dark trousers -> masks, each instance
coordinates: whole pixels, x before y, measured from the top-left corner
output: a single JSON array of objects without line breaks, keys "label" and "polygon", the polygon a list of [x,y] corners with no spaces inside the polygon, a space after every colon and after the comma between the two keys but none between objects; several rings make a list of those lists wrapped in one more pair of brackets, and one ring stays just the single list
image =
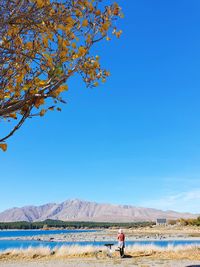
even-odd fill
[{"label": "dark trousers", "polygon": [[123,257],[124,257],[124,246],[120,247],[120,256]]}]

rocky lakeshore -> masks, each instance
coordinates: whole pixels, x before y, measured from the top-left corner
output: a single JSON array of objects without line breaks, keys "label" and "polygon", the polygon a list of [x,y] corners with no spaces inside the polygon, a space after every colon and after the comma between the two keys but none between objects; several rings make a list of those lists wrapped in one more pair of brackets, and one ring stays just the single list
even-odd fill
[{"label": "rocky lakeshore", "polygon": [[[141,240],[139,241],[145,240],[153,241],[160,240],[200,240],[200,229],[197,227],[155,227],[151,228],[147,227],[146,228],[130,229],[125,229],[126,241],[136,241]],[[88,232],[90,231],[83,232],[69,233],[37,235],[38,236],[28,236],[10,237],[6,237],[0,239],[2,240],[24,240],[35,241],[68,242],[85,242],[83,241],[91,242],[112,241],[116,240],[118,229],[105,229],[103,230],[99,230]]]}]

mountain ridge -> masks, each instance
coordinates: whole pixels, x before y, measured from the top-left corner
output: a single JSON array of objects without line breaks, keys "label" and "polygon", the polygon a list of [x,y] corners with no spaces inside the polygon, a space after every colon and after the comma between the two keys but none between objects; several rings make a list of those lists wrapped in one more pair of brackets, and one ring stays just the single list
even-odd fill
[{"label": "mountain ridge", "polygon": [[195,218],[199,215],[186,212],[184,213],[173,211],[164,211],[159,209],[140,207],[129,205],[117,205],[106,203],[99,203],[76,199],[69,200],[59,203],[48,203],[43,205],[37,206],[32,205],[26,206],[20,208],[16,207],[6,210],[0,213],[0,222],[7,222],[26,221],[30,222],[43,221],[47,219],[59,220],[66,221],[83,221],[106,222],[125,222],[148,221],[154,221],[158,218],[174,219],[183,218]]}]

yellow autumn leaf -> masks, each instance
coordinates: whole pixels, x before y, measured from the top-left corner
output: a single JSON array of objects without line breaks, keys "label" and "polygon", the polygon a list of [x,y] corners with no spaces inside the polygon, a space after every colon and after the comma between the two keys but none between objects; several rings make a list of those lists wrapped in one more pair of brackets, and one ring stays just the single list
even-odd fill
[{"label": "yellow autumn leaf", "polygon": [[19,75],[16,79],[16,81],[19,85],[23,80],[23,74]]},{"label": "yellow autumn leaf", "polygon": [[61,59],[62,58],[66,57],[66,51],[61,51],[60,54]]},{"label": "yellow autumn leaf", "polygon": [[117,3],[115,3],[115,7],[114,8],[113,13],[115,16],[119,15],[120,8],[119,7]]},{"label": "yellow autumn leaf", "polygon": [[100,65],[99,64],[96,60],[93,64],[94,69],[95,68],[99,68]]},{"label": "yellow autumn leaf", "polygon": [[88,20],[84,19],[86,20],[83,20],[82,25],[83,27],[87,27],[88,25]]},{"label": "yellow autumn leaf", "polygon": [[58,27],[60,29],[64,31],[65,31],[66,27],[65,25],[61,24],[59,24]]},{"label": "yellow autumn leaf", "polygon": [[38,83],[39,86],[43,86],[46,85],[46,81],[44,80],[40,80]]},{"label": "yellow autumn leaf", "polygon": [[67,91],[68,89],[68,85],[64,84],[66,85],[62,85],[58,88],[62,91]]},{"label": "yellow autumn leaf", "polygon": [[53,68],[54,65],[53,60],[50,56],[48,59],[48,65],[51,67],[49,68]]},{"label": "yellow autumn leaf", "polygon": [[63,40],[63,46],[66,47],[64,46],[69,46],[70,44],[71,43],[67,40]]},{"label": "yellow autumn leaf", "polygon": [[38,6],[39,7],[43,7],[44,5],[44,0],[36,0],[36,2]]},{"label": "yellow autumn leaf", "polygon": [[60,93],[64,92],[62,91],[67,91],[68,89],[68,85],[64,84],[65,85],[62,85],[52,93],[54,97],[56,97],[60,95]]},{"label": "yellow autumn leaf", "polygon": [[67,17],[66,20],[66,26],[71,28],[74,24],[75,22],[73,18],[71,17]]},{"label": "yellow autumn leaf", "polygon": [[44,116],[46,112],[45,108],[44,110],[43,108],[40,112],[40,116]]},{"label": "yellow autumn leaf", "polygon": [[96,10],[95,14],[98,16],[101,15],[101,11],[100,10]]},{"label": "yellow autumn leaf", "polygon": [[17,117],[16,113],[12,113],[8,115],[10,116],[8,117],[15,119],[17,119]]},{"label": "yellow autumn leaf", "polygon": [[119,38],[120,38],[121,34],[122,34],[122,30],[121,30],[117,32],[115,32],[116,37]]},{"label": "yellow autumn leaf", "polygon": [[105,22],[104,24],[103,22],[102,28],[105,32],[106,31],[108,30],[110,26],[110,22]]},{"label": "yellow autumn leaf", "polygon": [[43,43],[45,47],[48,47],[48,38],[46,37],[43,38]]},{"label": "yellow autumn leaf", "polygon": [[72,48],[76,49],[76,43],[73,43],[71,44]]},{"label": "yellow autumn leaf", "polygon": [[37,98],[35,102],[35,107],[38,108],[42,105],[43,105],[45,101],[44,100],[43,98]]},{"label": "yellow autumn leaf", "polygon": [[10,93],[5,93],[4,96],[5,100],[6,99],[10,98]]},{"label": "yellow autumn leaf", "polygon": [[82,13],[78,8],[75,12],[76,12],[76,16],[78,17],[82,17],[83,14]]},{"label": "yellow autumn leaf", "polygon": [[91,35],[89,33],[86,40],[87,43],[91,43],[92,39],[91,40]]},{"label": "yellow autumn leaf", "polygon": [[30,50],[31,50],[33,46],[32,42],[28,42],[27,44],[26,42],[26,48]]},{"label": "yellow autumn leaf", "polygon": [[4,152],[7,150],[7,144],[3,143],[2,144],[1,142],[0,147]]},{"label": "yellow autumn leaf", "polygon": [[48,54],[43,54],[43,55],[46,59],[50,68],[53,68],[54,63],[53,65],[54,61],[53,63],[53,58]]},{"label": "yellow autumn leaf", "polygon": [[30,86],[28,85],[24,85],[22,89],[24,91],[25,91],[29,90]]},{"label": "yellow autumn leaf", "polygon": [[109,71],[106,71],[104,72],[105,76],[108,76],[106,77],[110,76],[110,72]]},{"label": "yellow autumn leaf", "polygon": [[79,56],[84,56],[85,55],[87,51],[85,47],[81,46],[80,48],[79,46]]}]

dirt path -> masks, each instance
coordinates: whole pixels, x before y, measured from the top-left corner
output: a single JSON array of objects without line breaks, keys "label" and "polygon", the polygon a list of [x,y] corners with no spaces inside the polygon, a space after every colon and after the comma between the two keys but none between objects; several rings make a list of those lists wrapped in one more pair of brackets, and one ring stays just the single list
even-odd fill
[{"label": "dirt path", "polygon": [[180,260],[182,261],[172,260],[162,260],[140,259],[121,259],[115,260],[109,259],[107,260],[85,259],[79,258],[81,259],[72,259],[58,260],[54,260],[26,261],[16,261],[0,262],[0,266],[3,267],[109,267],[113,266],[122,267],[132,267],[136,266],[143,267],[149,267],[153,266],[158,267],[158,266],[165,267],[200,267],[200,261]]}]

